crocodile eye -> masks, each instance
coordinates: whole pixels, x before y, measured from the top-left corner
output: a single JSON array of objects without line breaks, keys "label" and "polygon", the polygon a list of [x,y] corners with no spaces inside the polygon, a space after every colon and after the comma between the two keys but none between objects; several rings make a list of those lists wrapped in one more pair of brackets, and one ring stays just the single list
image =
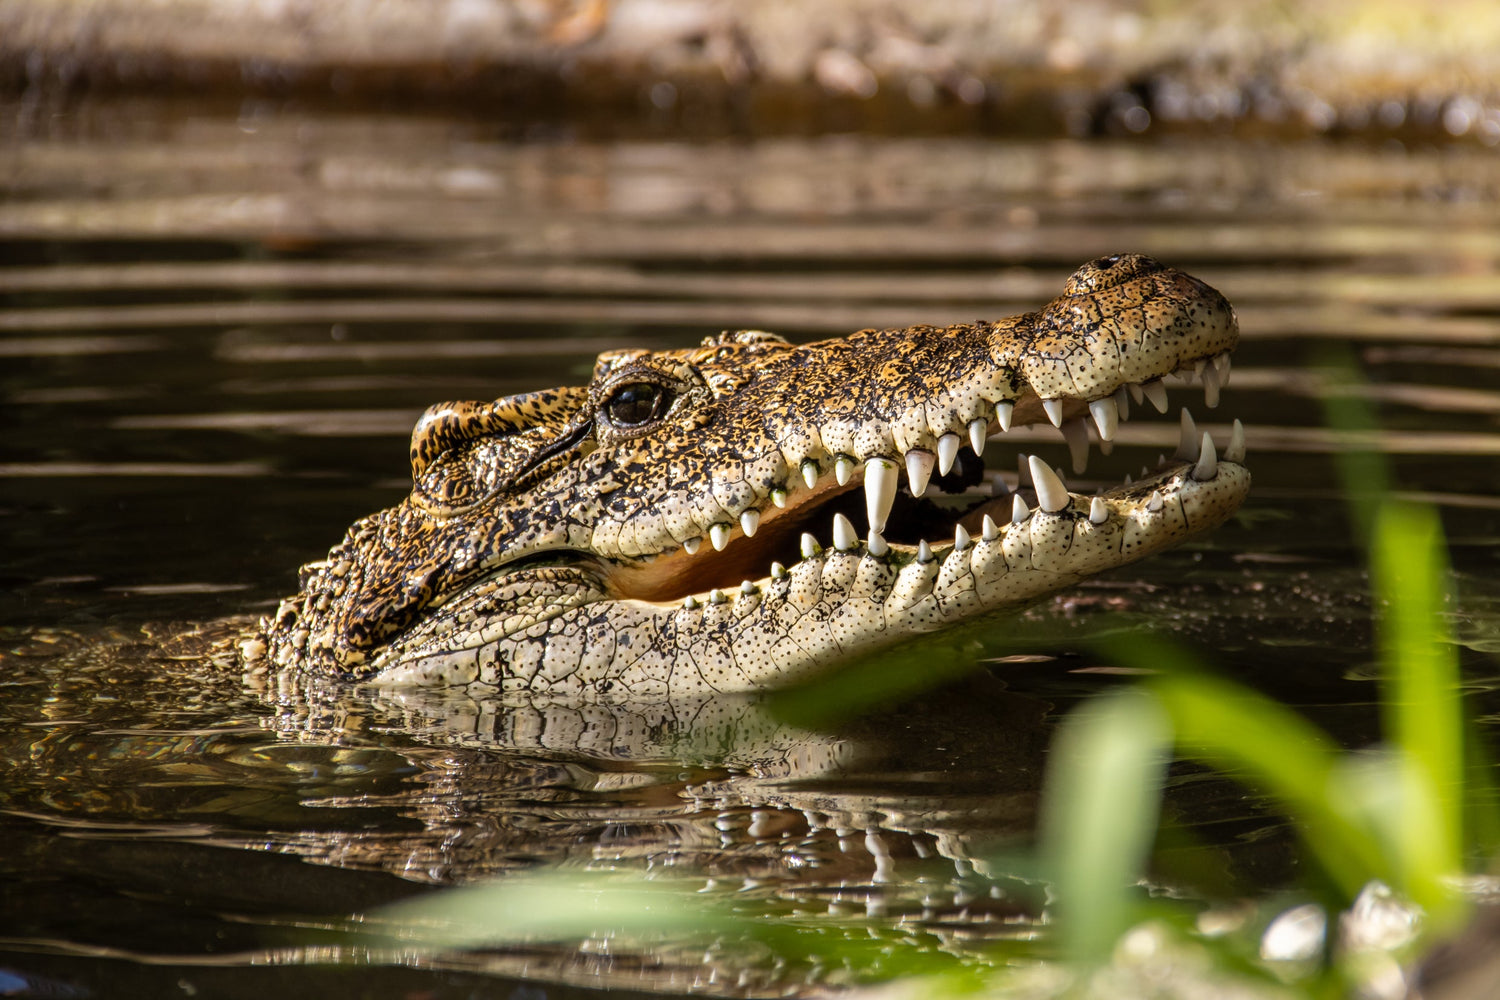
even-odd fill
[{"label": "crocodile eye", "polygon": [[621,428],[632,428],[639,427],[658,419],[665,414],[672,401],[672,393],[666,387],[650,382],[632,382],[616,388],[603,406],[611,424]]}]

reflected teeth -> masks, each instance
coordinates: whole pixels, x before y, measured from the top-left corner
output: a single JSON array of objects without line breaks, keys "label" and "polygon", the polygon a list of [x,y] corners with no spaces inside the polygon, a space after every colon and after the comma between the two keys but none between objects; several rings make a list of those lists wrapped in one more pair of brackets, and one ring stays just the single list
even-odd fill
[{"label": "reflected teeth", "polygon": [[939,476],[945,476],[951,471],[962,443],[960,437],[953,433],[948,433],[940,437],[937,443],[937,467]]},{"label": "reflected teeth", "polygon": [[1141,389],[1144,395],[1159,413],[1166,414],[1169,405],[1166,386],[1159,379],[1146,382],[1141,385]]},{"label": "reflected teeth", "polygon": [[757,530],[760,522],[761,515],[758,510],[750,509],[746,509],[740,516],[740,523],[743,534],[747,537],[753,537]]},{"label": "reflected teeth", "polygon": [[1192,472],[1194,479],[1201,481],[1210,481],[1217,475],[1217,457],[1215,447],[1209,432],[1203,432],[1201,442],[1200,455]]},{"label": "reflected teeth", "polygon": [[1241,420],[1235,419],[1232,425],[1230,440],[1223,456],[1225,460],[1236,463],[1243,463],[1245,458],[1245,433]]},{"label": "reflected teeth", "polygon": [[858,545],[858,539],[852,524],[844,514],[838,513],[833,516],[833,544],[835,549],[842,552],[850,551]]},{"label": "reflected teeth", "polygon": [[1056,427],[1061,428],[1062,424],[1063,410],[1063,401],[1060,399],[1044,399],[1042,402],[1043,407],[1050,422]]},{"label": "reflected teeth", "polygon": [[932,453],[922,449],[913,449],[905,454],[905,462],[908,474],[908,483],[911,494],[915,497],[920,497],[925,493],[935,462],[935,457]]},{"label": "reflected teeth", "polygon": [[1060,511],[1069,505],[1069,493],[1054,470],[1034,455],[1030,457],[1031,474],[1036,487],[1039,507],[1046,512],[1053,513]]},{"label": "reflected teeth", "polygon": [[728,545],[731,529],[728,524],[718,523],[711,526],[709,532],[710,541],[715,551],[721,551]]},{"label": "reflected teeth", "polygon": [[803,479],[808,489],[815,489],[819,473],[819,469],[816,461],[809,459],[805,459],[801,464],[800,468]]},{"label": "reflected teeth", "polygon": [[1120,409],[1115,397],[1112,396],[1089,402],[1089,409],[1099,433],[1100,439],[1105,442],[1113,441],[1120,416]]},{"label": "reflected teeth", "polygon": [[996,403],[996,420],[1002,431],[1008,432],[1011,428],[1014,409],[1014,403],[1008,400],[1003,400]]},{"label": "reflected teeth", "polygon": [[1086,423],[1082,418],[1065,422],[1061,429],[1069,450],[1072,471],[1076,474],[1081,474],[1086,470],[1089,456],[1089,437]]},{"label": "reflected teeth", "polygon": [[1173,457],[1181,461],[1194,462],[1198,459],[1200,438],[1193,417],[1187,409],[1183,407],[1180,418],[1180,439],[1178,448]]},{"label": "reflected teeth", "polygon": [[982,418],[977,418],[969,423],[968,428],[971,449],[975,452],[976,456],[983,457],[988,431],[988,422]]},{"label": "reflected teeth", "polygon": [[898,467],[894,462],[883,458],[873,458],[867,461],[865,469],[864,486],[866,494],[868,523],[876,531],[885,531],[898,486]]},{"label": "reflected teeth", "polygon": [[1089,521],[1095,525],[1102,525],[1108,520],[1109,514],[1108,508],[1101,497],[1096,496],[1092,498],[1090,508]]},{"label": "reflected teeth", "polygon": [[846,485],[852,477],[854,466],[853,459],[845,455],[839,455],[835,461],[834,470],[836,483],[840,486]]}]

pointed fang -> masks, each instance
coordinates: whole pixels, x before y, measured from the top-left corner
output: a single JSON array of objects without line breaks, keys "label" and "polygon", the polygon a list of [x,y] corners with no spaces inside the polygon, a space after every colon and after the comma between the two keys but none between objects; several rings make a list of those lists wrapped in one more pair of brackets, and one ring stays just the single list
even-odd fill
[{"label": "pointed fang", "polygon": [[761,515],[759,511],[754,509],[746,509],[740,516],[740,523],[743,534],[747,537],[751,537],[755,534],[760,522]]},{"label": "pointed fang", "polygon": [[789,576],[788,572],[782,563],[773,561],[770,567],[770,575],[772,579],[777,580],[785,579]]},{"label": "pointed fang", "polygon": [[1074,474],[1081,474],[1086,470],[1089,456],[1089,438],[1086,422],[1081,418],[1066,422],[1061,429],[1069,449],[1071,467]]},{"label": "pointed fang", "polygon": [[744,596],[750,596],[756,593],[757,589],[753,582],[747,579],[743,581],[740,587],[740,593]]},{"label": "pointed fang", "polygon": [[967,427],[971,448],[977,456],[982,457],[984,453],[988,432],[988,422],[982,418],[975,418]]},{"label": "pointed fang", "polygon": [[1232,426],[1229,444],[1224,453],[1224,459],[1241,465],[1245,459],[1245,434],[1243,426],[1240,420],[1236,419]]},{"label": "pointed fang", "polygon": [[947,433],[939,438],[937,444],[937,467],[939,476],[945,476],[951,471],[962,443],[960,437],[953,433]]},{"label": "pointed fang", "polygon": [[1166,414],[1169,405],[1166,387],[1161,380],[1157,379],[1142,383],[1141,388],[1146,398],[1159,413]]},{"label": "pointed fang", "polygon": [[991,516],[987,514],[983,516],[982,529],[982,539],[987,542],[992,542],[997,540],[1000,534],[998,526]]},{"label": "pointed fang", "polygon": [[1093,525],[1102,525],[1108,520],[1109,514],[1108,507],[1101,497],[1092,497],[1090,509],[1089,520]]},{"label": "pointed fang", "polygon": [[1012,513],[1011,522],[1014,524],[1025,521],[1030,515],[1030,511],[1026,503],[1020,494],[1016,492],[1013,496]]},{"label": "pointed fang", "polygon": [[1033,454],[1030,458],[1032,478],[1036,486],[1039,507],[1046,512],[1056,513],[1069,505],[1069,494],[1054,470]]},{"label": "pointed fang", "polygon": [[1200,456],[1193,470],[1193,478],[1199,481],[1209,481],[1215,478],[1218,470],[1215,446],[1209,433],[1205,431],[1202,436]]},{"label": "pointed fang", "polygon": [[935,462],[935,457],[932,453],[922,449],[913,449],[905,454],[905,462],[908,474],[909,490],[914,497],[921,497],[926,490]]},{"label": "pointed fang", "polygon": [[770,492],[770,498],[774,506],[779,509],[785,507],[787,498],[787,494],[785,490],[780,488],[773,488]]},{"label": "pointed fang", "polygon": [[919,541],[917,556],[917,562],[924,565],[933,561],[933,554],[930,547],[925,539]]},{"label": "pointed fang", "polygon": [[690,555],[696,554],[700,550],[702,539],[701,537],[695,537],[684,540],[681,547]]},{"label": "pointed fang", "polygon": [[833,518],[832,529],[834,549],[843,552],[850,551],[859,543],[852,524],[844,514],[836,513]]},{"label": "pointed fang", "polygon": [[1112,441],[1115,435],[1120,415],[1119,408],[1115,397],[1111,396],[1089,402],[1089,409],[1098,430],[1100,439],[1107,442]]},{"label": "pointed fang", "polygon": [[718,523],[710,526],[709,535],[710,541],[715,551],[721,551],[728,545],[731,529],[728,524]]},{"label": "pointed fang", "polygon": [[1183,408],[1181,412],[1180,425],[1180,439],[1179,446],[1173,457],[1179,461],[1194,462],[1198,459],[1200,439],[1194,419],[1187,409]]},{"label": "pointed fang", "polygon": [[1147,510],[1153,513],[1159,512],[1163,509],[1164,503],[1163,499],[1159,491],[1153,491],[1149,499],[1147,506]]},{"label": "pointed fang", "polygon": [[1220,386],[1217,368],[1213,365],[1208,365],[1203,369],[1202,378],[1206,406],[1211,409],[1218,407],[1220,396]]},{"label": "pointed fang", "polygon": [[[1134,385],[1129,386],[1123,385],[1116,390],[1113,397],[1117,408],[1119,422],[1124,422],[1129,419],[1131,400],[1131,393],[1126,389],[1136,389]],[[1137,399],[1137,404],[1141,401]]]},{"label": "pointed fang", "polygon": [[868,460],[865,467],[864,486],[866,495],[868,524],[876,531],[885,530],[898,486],[898,467],[892,460],[877,457]]},{"label": "pointed fang", "polygon": [[1213,357],[1214,366],[1217,371],[1218,382],[1221,388],[1228,386],[1230,378],[1231,368],[1231,360],[1229,352],[1225,352]]},{"label": "pointed fang", "polygon": [[817,462],[811,459],[806,459],[801,464],[800,468],[803,479],[808,489],[815,489],[819,473],[819,468]]},{"label": "pointed fang", "polygon": [[1008,432],[1011,428],[1014,408],[1014,402],[1007,400],[1003,400],[996,403],[996,420],[1002,431]]},{"label": "pointed fang", "polygon": [[840,486],[846,485],[852,477],[854,466],[853,458],[840,454],[835,461],[834,470],[836,483]]},{"label": "pointed fang", "polygon": [[814,536],[809,533],[802,533],[800,540],[800,552],[803,559],[810,559],[820,554],[822,550]]},{"label": "pointed fang", "polygon": [[954,551],[961,552],[968,548],[971,543],[971,537],[967,530],[960,524],[955,526]]},{"label": "pointed fang", "polygon": [[1061,428],[1063,415],[1063,401],[1059,398],[1057,399],[1046,399],[1042,400],[1043,407],[1049,420],[1054,427]]},{"label": "pointed fang", "polygon": [[1137,406],[1144,402],[1144,395],[1141,385],[1136,383],[1129,383],[1126,387],[1133,401]]},{"label": "pointed fang", "polygon": [[889,551],[889,547],[881,534],[877,531],[872,529],[869,533],[867,544],[867,549],[870,555],[877,558],[884,557]]}]

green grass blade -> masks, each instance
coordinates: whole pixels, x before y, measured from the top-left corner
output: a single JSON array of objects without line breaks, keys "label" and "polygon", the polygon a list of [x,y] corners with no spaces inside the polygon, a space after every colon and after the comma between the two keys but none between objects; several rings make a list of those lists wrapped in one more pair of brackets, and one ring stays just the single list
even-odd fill
[{"label": "green grass blade", "polygon": [[1061,725],[1049,757],[1039,836],[1058,901],[1058,928],[1065,953],[1075,960],[1094,964],[1107,959],[1117,939],[1136,919],[1130,888],[1139,880],[1155,832],[1170,735],[1167,719],[1155,701],[1134,691],[1100,697],[1071,714]]}]

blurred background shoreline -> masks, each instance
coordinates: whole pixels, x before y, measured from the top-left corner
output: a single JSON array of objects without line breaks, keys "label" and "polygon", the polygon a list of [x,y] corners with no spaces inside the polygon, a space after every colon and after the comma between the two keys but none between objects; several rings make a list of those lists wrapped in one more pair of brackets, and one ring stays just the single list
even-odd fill
[{"label": "blurred background shoreline", "polygon": [[815,133],[1097,135],[1198,132],[1287,137],[1324,134],[1500,143],[1500,6],[1478,0],[1426,4],[1360,3],[1347,0],[1105,4],[1089,0],[967,0],[901,5],[870,0],[799,4],[765,0],[445,0],[441,2],[250,0],[5,0],[0,3],[0,97],[21,101],[7,126],[24,133],[50,104],[125,94],[280,98],[388,110],[446,108],[515,118],[564,119],[577,128],[698,135]]}]

